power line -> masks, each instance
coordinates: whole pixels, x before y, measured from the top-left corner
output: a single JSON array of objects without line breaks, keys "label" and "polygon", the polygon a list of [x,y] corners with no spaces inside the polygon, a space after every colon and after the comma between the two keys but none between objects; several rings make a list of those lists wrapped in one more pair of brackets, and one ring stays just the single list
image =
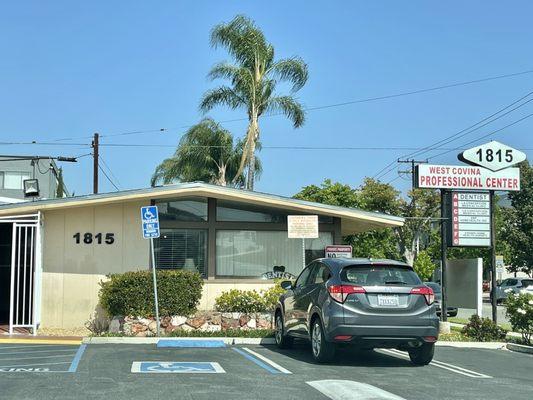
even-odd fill
[{"label": "power line", "polygon": [[119,179],[116,176],[108,165],[102,157],[100,154],[99,157],[100,160],[107,169],[108,170],[110,174],[113,178],[117,182],[118,186],[122,186]]},{"label": "power line", "polygon": [[98,167],[100,170],[111,184],[114,186],[117,191],[121,191],[120,190],[117,186],[111,179],[107,174],[100,164],[98,164]]}]

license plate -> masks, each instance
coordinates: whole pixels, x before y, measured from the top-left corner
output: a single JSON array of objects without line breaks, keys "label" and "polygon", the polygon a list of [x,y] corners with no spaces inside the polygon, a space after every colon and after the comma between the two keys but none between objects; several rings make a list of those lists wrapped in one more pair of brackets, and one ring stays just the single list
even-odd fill
[{"label": "license plate", "polygon": [[378,304],[379,306],[392,307],[398,307],[399,305],[399,299],[398,295],[378,295]]}]

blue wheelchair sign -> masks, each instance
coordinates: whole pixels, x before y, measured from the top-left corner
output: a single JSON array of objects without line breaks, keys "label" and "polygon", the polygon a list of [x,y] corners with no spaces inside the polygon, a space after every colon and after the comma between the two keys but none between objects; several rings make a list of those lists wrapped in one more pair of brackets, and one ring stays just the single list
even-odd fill
[{"label": "blue wheelchair sign", "polygon": [[160,236],[158,212],[157,206],[149,206],[141,208],[141,214],[143,235],[144,239],[157,238]]},{"label": "blue wheelchair sign", "polygon": [[141,362],[132,362],[131,372],[134,373],[225,373],[225,371],[217,362],[165,362],[167,361],[153,362],[141,361]]}]

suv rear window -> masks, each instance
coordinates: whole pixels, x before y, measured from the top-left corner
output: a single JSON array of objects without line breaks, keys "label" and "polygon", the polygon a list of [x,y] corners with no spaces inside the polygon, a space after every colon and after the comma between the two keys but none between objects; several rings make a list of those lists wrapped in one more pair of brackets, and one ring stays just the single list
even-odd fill
[{"label": "suv rear window", "polygon": [[403,268],[398,266],[388,265],[354,265],[343,268],[341,275],[341,280],[363,286],[399,285],[420,285],[422,282],[415,272],[408,268]]}]

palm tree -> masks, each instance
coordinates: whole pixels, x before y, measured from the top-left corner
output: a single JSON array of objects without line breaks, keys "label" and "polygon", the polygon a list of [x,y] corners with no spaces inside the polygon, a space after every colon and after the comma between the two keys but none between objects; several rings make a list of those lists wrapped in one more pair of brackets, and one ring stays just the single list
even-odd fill
[{"label": "palm tree", "polygon": [[[234,147],[232,134],[223,128],[211,118],[207,118],[191,127],[181,139],[173,157],[164,160],[156,169],[151,180],[152,187],[159,182],[166,184],[178,181],[187,182],[202,181],[223,186],[228,184],[241,187],[245,184],[243,172],[237,175],[239,164],[243,150],[243,142],[238,140]],[[256,173],[261,173],[261,164],[256,162]]]},{"label": "palm tree", "polygon": [[[211,33],[211,43],[214,48],[221,46],[227,49],[233,59],[234,63],[221,62],[213,66],[208,76],[213,80],[219,78],[228,79],[232,85],[224,85],[206,92],[201,100],[200,109],[206,113],[217,105],[225,105],[233,109],[244,109],[247,113],[248,123],[243,152],[235,178],[238,179],[248,165],[246,188],[253,191],[256,159],[255,152],[260,135],[259,118],[265,113],[280,113],[289,118],[295,128],[302,126],[305,119],[305,113],[302,106],[292,95],[304,86],[308,77],[307,65],[300,57],[274,60],[274,47],[267,42],[261,30],[247,17],[238,14],[232,21],[215,26]],[[291,95],[280,96],[275,93],[276,85],[281,81],[286,81],[292,84]]]}]

